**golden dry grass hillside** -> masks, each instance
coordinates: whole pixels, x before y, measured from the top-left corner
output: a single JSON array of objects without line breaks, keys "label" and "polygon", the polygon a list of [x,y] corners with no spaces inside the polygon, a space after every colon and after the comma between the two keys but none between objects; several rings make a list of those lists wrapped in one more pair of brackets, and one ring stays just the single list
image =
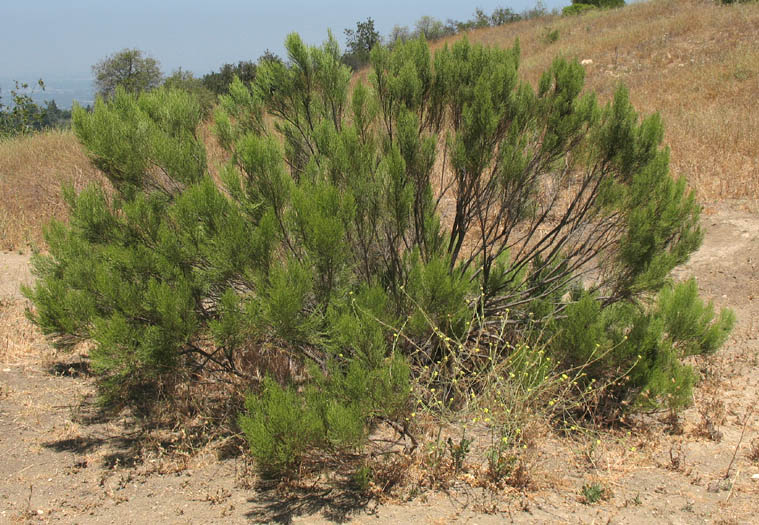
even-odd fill
[{"label": "golden dry grass hillside", "polygon": [[[660,111],[666,126],[665,142],[670,146],[673,174],[686,177],[704,202],[736,198],[753,200],[759,198],[759,42],[759,3],[721,6],[710,0],[656,0],[609,11],[599,11],[571,17],[547,17],[466,33],[471,42],[508,47],[518,38],[522,49],[522,77],[534,83],[557,54],[586,62],[587,88],[607,100],[621,81],[629,87],[633,104],[644,114]],[[52,217],[63,217],[66,211],[59,194],[62,182],[79,186],[98,177],[72,133],[57,131],[0,142],[0,249],[21,249],[30,244],[40,245],[42,225]],[[203,131],[209,145],[209,164],[213,170],[222,156],[206,125]],[[434,43],[435,49],[462,36]],[[559,38],[552,42],[546,35],[555,31]]]},{"label": "golden dry grass hillside", "polygon": [[28,244],[39,244],[42,240],[42,226],[52,218],[64,218],[66,211],[61,195],[62,184],[74,184],[77,188],[99,177],[98,171],[92,166],[72,132],[64,131],[51,131],[40,134],[0,140],[0,250],[24,249]]},{"label": "golden dry grass hillside", "polygon": [[[674,174],[685,176],[704,201],[738,198],[756,199],[759,195],[759,4],[719,5],[711,0],[655,0],[629,5],[622,9],[591,12],[580,16],[543,18],[474,31],[466,35],[470,41],[495,46],[510,46],[518,37],[522,52],[522,75],[534,84],[556,55],[586,61],[586,87],[608,100],[620,81],[629,87],[633,105],[643,114],[661,112],[665,125],[665,142],[671,149],[671,166]],[[558,30],[558,39],[552,43],[546,34]]]}]

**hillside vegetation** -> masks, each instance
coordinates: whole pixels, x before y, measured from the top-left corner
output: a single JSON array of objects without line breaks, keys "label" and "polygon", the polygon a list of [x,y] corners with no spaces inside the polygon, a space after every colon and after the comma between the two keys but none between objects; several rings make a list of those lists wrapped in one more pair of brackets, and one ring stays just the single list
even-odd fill
[{"label": "hillside vegetation", "polygon": [[[631,102],[643,115],[659,111],[665,124],[664,143],[671,147],[671,172],[686,177],[703,202],[728,198],[753,199],[759,194],[759,106],[756,102],[759,78],[759,4],[724,6],[701,0],[658,1],[629,5],[623,9],[590,12],[581,16],[540,18],[470,32],[465,35],[471,42],[501,47],[511,46],[518,37],[523,53],[520,75],[534,83],[557,54],[586,61],[586,88],[608,99],[621,81],[629,87]],[[65,211],[60,192],[61,182],[80,184],[97,176],[72,133],[55,131],[0,142],[0,249],[22,249],[28,244],[42,244],[41,227],[52,217],[62,217]],[[209,166],[213,172],[222,160],[216,144],[209,146]],[[434,42],[433,50],[462,37],[458,36]],[[558,30],[558,39],[553,43],[545,35]]]},{"label": "hillside vegetation", "polygon": [[[755,198],[759,191],[759,160],[755,152],[759,149],[759,106],[756,102],[759,78],[759,4],[724,6],[702,0],[658,1],[630,5],[622,9],[590,12],[581,16],[533,20],[472,32],[467,35],[470,41],[505,47],[518,37],[523,51],[522,75],[534,82],[557,54],[593,61],[587,65],[586,89],[610,98],[617,83],[622,82],[629,88],[633,105],[643,114],[659,111],[665,124],[664,142],[672,149],[672,173],[686,177],[697,190],[702,201],[730,198]],[[550,44],[545,36],[549,31],[558,31],[558,39]]]}]

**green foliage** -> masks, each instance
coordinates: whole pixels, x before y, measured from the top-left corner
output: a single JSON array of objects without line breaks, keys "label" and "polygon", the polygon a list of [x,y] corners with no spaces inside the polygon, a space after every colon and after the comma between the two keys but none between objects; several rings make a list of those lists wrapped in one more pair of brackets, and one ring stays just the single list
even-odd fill
[{"label": "green foliage", "polygon": [[595,482],[591,484],[584,484],[582,488],[582,493],[585,499],[585,504],[594,504],[600,501],[606,497],[606,489],[599,482]]},{"label": "green foliage", "polygon": [[661,290],[654,305],[646,308],[623,303],[604,309],[596,298],[586,295],[566,308],[564,318],[557,322],[556,337],[552,344],[556,352],[562,354],[566,363],[592,363],[586,370],[588,381],[609,380],[609,374],[622,372],[628,379],[624,384],[625,396],[635,392],[635,403],[650,407],[664,402],[668,408],[678,409],[688,405],[692,398],[692,388],[695,378],[690,368],[681,363],[681,359],[695,355],[707,355],[716,351],[724,342],[734,323],[734,315],[728,310],[724,310],[716,317],[712,303],[705,304],[699,298],[695,281],[691,280],[677,285],[666,285]]},{"label": "green foliage", "polygon": [[217,95],[228,94],[234,78],[237,77],[243,84],[247,86],[255,79],[257,68],[257,64],[266,61],[282,62],[279,57],[267,50],[255,63],[251,61],[240,61],[236,64],[225,64],[216,72],[209,73],[203,76],[201,80],[204,87]]},{"label": "green foliage", "polygon": [[345,29],[346,42],[347,50],[342,58],[343,62],[353,69],[358,69],[368,63],[371,50],[380,43],[380,34],[375,28],[373,18],[368,18],[363,22],[359,21],[356,25],[356,29]]},{"label": "green foliage", "polygon": [[[62,345],[94,338],[93,362],[105,397],[112,402],[131,402],[192,374],[230,375],[250,393],[239,422],[262,469],[270,475],[292,474],[302,462],[324,450],[334,453],[361,450],[373,426],[384,421],[404,434],[413,372],[436,368],[431,388],[469,396],[456,383],[463,370],[481,370],[484,362],[521,374],[508,384],[516,390],[535,391],[555,367],[585,367],[587,381],[615,377],[617,401],[683,406],[694,377],[681,358],[715,351],[731,328],[732,315],[700,302],[693,283],[671,286],[668,275],[700,245],[699,209],[684,182],[671,179],[658,115],[639,120],[621,87],[610,104],[600,106],[592,94],[583,94],[584,70],[578,63],[556,58],[535,89],[518,78],[520,48],[490,49],[461,40],[432,54],[423,38],[371,50],[370,85],[351,86],[351,74],[332,35],[321,47],[307,47],[295,33],[287,37],[288,61],[262,60],[249,87],[236,77],[215,112],[216,132],[230,159],[218,185],[206,172],[205,151],[195,132],[203,114],[196,98],[186,91],[163,88],[137,96],[119,88],[110,100],[99,100],[91,114],[75,107],[73,128],[93,160],[111,180],[112,189],[66,190],[70,224],[53,223],[46,231],[50,254],[35,257],[36,285],[25,292],[35,304],[34,321]],[[467,345],[493,334],[486,361]],[[519,342],[544,338],[555,361]]]},{"label": "green foliage", "polygon": [[625,0],[572,0],[572,5],[589,5],[598,8],[602,9],[615,8],[621,7],[625,5]]},{"label": "green foliage", "polygon": [[[202,111],[196,99],[186,92],[162,89],[137,97],[118,87],[112,101],[97,100],[91,114],[75,104],[73,111],[74,130],[79,140],[86,145],[95,165],[105,173],[120,193],[130,200],[139,198],[139,208],[135,213],[148,213],[143,207],[160,207],[162,199],[170,199],[186,186],[198,182],[204,177],[206,166],[205,147],[196,135],[196,129],[201,120]],[[138,196],[136,190],[160,190],[154,195]]]},{"label": "green foliage", "polygon": [[41,114],[40,129],[65,128],[69,128],[71,123],[71,110],[63,110],[59,108],[54,100],[45,101],[45,107],[41,109]]},{"label": "green foliage", "polygon": [[595,9],[609,9],[623,7],[625,4],[625,0],[572,0],[572,4],[563,8],[562,13],[564,16],[579,15]]},{"label": "green foliage", "polygon": [[482,9],[477,8],[472,18],[465,21],[458,21],[449,19],[446,24],[447,33],[452,34],[470,30],[488,27],[494,27],[516,22],[525,18],[524,14],[520,15],[509,8],[497,8],[488,16]]},{"label": "green foliage", "polygon": [[422,16],[416,23],[413,31],[406,26],[395,26],[385,40],[389,47],[423,36],[426,40],[431,41],[475,29],[490,27],[495,27],[515,22],[527,18],[525,14],[520,15],[509,8],[496,8],[489,16],[482,9],[477,8],[472,18],[464,21],[449,19],[444,23],[434,17]]},{"label": "green foliage", "polygon": [[356,490],[360,492],[364,492],[368,490],[373,478],[373,471],[370,465],[363,464],[356,469],[357,470],[353,473],[351,481]]},{"label": "green foliage", "polygon": [[422,36],[428,40],[435,40],[447,36],[451,33],[441,21],[429,16],[423,16],[416,22],[415,29],[415,36]]},{"label": "green foliage", "polygon": [[262,393],[247,397],[246,412],[240,418],[240,425],[248,440],[251,452],[264,472],[271,475],[281,475],[291,473],[309,453],[317,449],[332,449],[339,452],[359,448],[367,438],[368,423],[378,417],[397,417],[404,406],[409,392],[409,370],[403,359],[397,356],[384,359],[383,355],[375,353],[371,358],[380,358],[374,363],[364,355],[347,356],[341,353],[331,357],[326,374],[315,367],[312,372],[315,381],[298,392],[292,387],[283,387],[270,379],[264,381]]},{"label": "green foliage", "polygon": [[216,94],[206,86],[202,79],[194,77],[193,73],[179,68],[164,80],[163,85],[169,89],[186,91],[196,97],[201,108],[202,113],[204,117],[210,114],[211,110],[216,102]]},{"label": "green foliage", "polygon": [[[57,342],[64,347],[90,337],[99,343],[92,356],[94,368],[102,373],[104,396],[121,402],[178,364],[177,347],[190,343],[200,323],[197,301],[207,287],[212,286],[211,273],[190,266],[200,260],[201,251],[214,252],[230,244],[221,240],[217,247],[197,245],[198,221],[205,221],[213,232],[214,220],[222,222],[226,202],[217,195],[215,202],[208,199],[216,191],[205,174],[205,149],[194,134],[200,119],[200,110],[194,99],[184,92],[159,90],[137,97],[119,89],[111,101],[98,100],[92,114],[75,105],[74,125],[78,138],[88,146],[90,156],[112,182],[117,193],[111,197],[101,188],[90,186],[77,195],[69,188],[65,193],[70,213],[69,225],[53,222],[45,233],[52,256],[37,255],[34,264],[40,282],[28,294],[37,304],[35,320],[45,332],[58,335]],[[185,210],[193,205],[199,215],[188,216]],[[216,238],[225,237],[217,229]]]},{"label": "green foliage", "polygon": [[567,16],[575,15],[579,15],[597,9],[596,5],[591,5],[588,3],[574,3],[574,4],[567,6],[562,9],[562,15]]},{"label": "green foliage", "polygon": [[[34,103],[29,93],[30,85],[16,81],[15,88],[10,91],[11,99],[11,104],[7,106],[0,102],[0,137],[22,135],[31,133],[45,128],[52,127],[57,123],[59,118],[66,118],[66,113],[59,111],[54,101],[48,102],[45,109]],[[41,79],[36,83],[40,89],[45,90],[45,85]]]},{"label": "green foliage", "polygon": [[319,443],[325,433],[323,421],[313,406],[306,405],[303,398],[292,388],[285,389],[275,382],[269,379],[264,381],[263,390],[261,396],[249,396],[246,403],[247,416],[240,417],[240,427],[245,432],[252,454],[258,461],[261,468],[266,472],[277,474],[289,471],[298,463],[305,452]]},{"label": "green foliage", "polygon": [[555,43],[559,38],[560,34],[558,29],[551,29],[550,27],[546,27],[541,35],[541,39],[544,43],[549,44]]},{"label": "green foliage", "polygon": [[468,454],[469,454],[471,445],[473,441],[462,435],[458,443],[454,443],[453,439],[449,437],[446,443],[453,462],[454,469],[457,473],[461,469]]},{"label": "green foliage", "polygon": [[140,49],[124,49],[103,59],[91,67],[95,78],[95,86],[99,95],[105,98],[113,97],[119,87],[130,93],[138,93],[156,88],[161,83],[162,75],[159,64],[154,58],[144,55]]}]

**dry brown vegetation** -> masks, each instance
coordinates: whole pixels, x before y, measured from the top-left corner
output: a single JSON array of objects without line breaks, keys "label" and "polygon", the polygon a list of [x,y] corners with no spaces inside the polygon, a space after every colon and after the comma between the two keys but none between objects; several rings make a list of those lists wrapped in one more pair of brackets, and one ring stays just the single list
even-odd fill
[{"label": "dry brown vegetation", "polygon": [[89,181],[97,179],[99,174],[89,161],[83,150],[72,133],[65,131],[51,131],[40,134],[0,140],[0,216],[0,250],[21,250],[31,244],[40,244],[42,240],[42,227],[52,218],[65,218],[66,210],[61,195],[62,184],[72,184],[76,187],[81,187]]},{"label": "dry brown vegetation", "polygon": [[[557,54],[593,62],[586,65],[588,88],[607,100],[620,81],[630,88],[632,104],[643,114],[660,111],[665,121],[665,142],[672,150],[672,173],[686,177],[704,202],[729,198],[756,199],[759,192],[759,131],[759,4],[744,4],[726,7],[707,0],[658,1],[629,5],[625,9],[590,13],[571,17],[545,17],[467,33],[470,41],[495,46],[510,46],[517,37],[522,49],[522,76],[534,83]],[[80,185],[99,177],[71,132],[54,131],[0,142],[0,249],[21,249],[30,244],[42,243],[41,228],[51,217],[66,216],[59,189],[62,183]],[[214,140],[208,124],[201,131],[209,147],[209,168],[215,173],[223,154]],[[551,44],[545,37],[547,31],[558,31],[559,39]],[[433,48],[440,47],[460,36],[434,43]]]}]

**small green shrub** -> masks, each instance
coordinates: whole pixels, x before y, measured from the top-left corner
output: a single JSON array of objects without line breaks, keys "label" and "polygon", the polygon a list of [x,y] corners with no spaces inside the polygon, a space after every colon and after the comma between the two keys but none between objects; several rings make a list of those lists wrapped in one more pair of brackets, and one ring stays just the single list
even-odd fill
[{"label": "small green shrub", "polygon": [[625,4],[625,0],[572,0],[572,5],[589,5],[594,7],[603,9],[623,7]]},{"label": "small green shrub", "polygon": [[607,9],[623,7],[625,4],[625,0],[572,0],[572,4],[563,8],[562,11],[562,15],[567,16],[582,14],[594,9]]},{"label": "small green shrub", "polygon": [[622,371],[628,379],[623,389],[634,388],[639,393],[635,401],[646,406],[656,405],[661,398],[670,409],[677,409],[688,405],[692,398],[692,388],[695,379],[691,368],[682,364],[681,359],[694,355],[711,354],[723,344],[734,323],[734,314],[724,309],[716,319],[713,306],[699,300],[695,281],[691,280],[674,286],[668,285],[661,289],[654,307],[649,307],[621,304],[603,311],[600,301],[587,294],[564,310],[566,315],[553,326],[555,337],[551,343],[556,353],[562,355],[565,363],[573,363],[578,366],[585,364],[585,382],[609,379],[609,372]]},{"label": "small green shrub", "polygon": [[593,5],[586,3],[577,3],[567,6],[562,9],[562,15],[565,16],[579,15],[597,9],[597,7]]},{"label": "small green shrub", "polygon": [[462,468],[467,457],[470,451],[470,448],[473,441],[465,436],[465,433],[460,439],[458,443],[454,443],[453,439],[449,437],[447,440],[446,444],[452,460],[455,472],[459,472]]},{"label": "small green shrub", "polygon": [[606,498],[606,489],[599,482],[595,482],[591,484],[587,484],[582,487],[582,493],[584,497],[586,504],[594,504]]},{"label": "small green shrub", "polygon": [[555,43],[560,38],[560,33],[558,29],[553,29],[546,27],[541,35],[541,39],[544,43],[549,44]]},{"label": "small green shrub", "polygon": [[366,464],[362,464],[356,469],[351,478],[352,483],[354,488],[360,492],[366,492],[370,488],[374,475],[374,473],[370,465]]}]

